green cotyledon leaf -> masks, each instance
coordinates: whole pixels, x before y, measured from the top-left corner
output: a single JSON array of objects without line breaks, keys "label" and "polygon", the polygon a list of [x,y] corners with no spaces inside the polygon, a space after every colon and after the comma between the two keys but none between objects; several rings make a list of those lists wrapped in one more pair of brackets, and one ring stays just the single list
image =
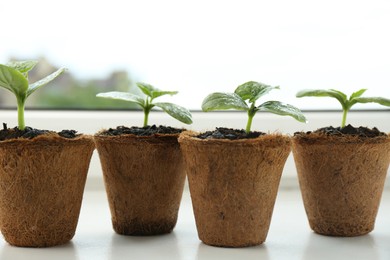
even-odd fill
[{"label": "green cotyledon leaf", "polygon": [[26,97],[27,90],[29,86],[28,81],[21,72],[13,68],[0,64],[0,87],[2,87],[9,90],[10,91],[15,94],[15,96],[19,99],[23,99],[23,101]]},{"label": "green cotyledon leaf", "polygon": [[30,85],[29,86],[27,90],[27,97],[40,88],[47,84],[67,70],[65,68],[61,68],[51,74],[40,80]]},{"label": "green cotyledon leaf", "polygon": [[192,124],[192,116],[189,110],[185,108],[175,104],[166,102],[162,102],[158,103],[154,103],[155,107],[159,107],[168,114],[174,118],[186,124]]},{"label": "green cotyledon leaf", "polygon": [[390,99],[379,97],[358,97],[353,99],[353,101],[355,101],[355,103],[376,103],[385,106],[390,106]]},{"label": "green cotyledon leaf", "polygon": [[296,97],[300,98],[301,97],[331,97],[335,98],[339,101],[343,108],[347,108],[347,96],[343,93],[339,91],[332,89],[323,90],[321,89],[307,89],[309,90],[305,90],[299,91],[296,95]]},{"label": "green cotyledon leaf", "polygon": [[145,104],[145,103],[142,97],[139,96],[131,93],[126,92],[122,92],[114,91],[112,92],[106,92],[97,94],[96,96],[99,97],[112,99],[121,100],[132,102],[137,104],[144,108]]},{"label": "green cotyledon leaf", "polygon": [[264,103],[257,107],[258,111],[265,111],[284,116],[290,116],[300,122],[307,122],[306,118],[300,110],[294,106],[277,101],[268,101]]},{"label": "green cotyledon leaf", "polygon": [[206,112],[216,110],[226,110],[230,109],[245,110],[249,110],[248,106],[242,98],[238,95],[234,93],[228,93],[216,92],[209,95],[203,100],[202,105],[202,110]]}]

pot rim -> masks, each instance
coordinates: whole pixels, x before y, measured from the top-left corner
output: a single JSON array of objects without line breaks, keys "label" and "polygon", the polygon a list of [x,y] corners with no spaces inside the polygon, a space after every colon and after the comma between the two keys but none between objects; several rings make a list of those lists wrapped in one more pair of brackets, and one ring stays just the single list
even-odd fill
[{"label": "pot rim", "polygon": [[303,132],[292,137],[292,142],[295,144],[315,144],[319,145],[324,144],[343,144],[341,145],[350,144],[377,144],[390,143],[390,133],[383,136],[371,137],[365,137],[354,135],[327,135],[323,133],[312,133],[308,134]]},{"label": "pot rim", "polygon": [[85,143],[89,143],[93,142],[93,136],[85,134],[81,134],[73,138],[68,138],[62,137],[55,133],[50,132],[31,138],[17,138],[0,141],[0,147],[12,146],[31,145],[41,146],[50,145],[66,144],[73,145],[77,145]]},{"label": "pot rim", "polygon": [[187,142],[194,143],[201,145],[256,145],[258,144],[273,145],[277,146],[285,144],[291,144],[291,136],[282,134],[279,132],[269,133],[255,138],[241,139],[232,140],[228,139],[205,139],[197,138],[196,135],[199,135],[200,132],[192,131],[183,131],[179,136],[179,143],[183,143]]},{"label": "pot rim", "polygon": [[153,144],[179,143],[178,142],[179,133],[175,134],[156,134],[145,136],[140,136],[132,134],[111,135],[100,135],[101,131],[92,136],[95,142],[96,143],[100,142],[105,143],[137,143],[141,142]]}]

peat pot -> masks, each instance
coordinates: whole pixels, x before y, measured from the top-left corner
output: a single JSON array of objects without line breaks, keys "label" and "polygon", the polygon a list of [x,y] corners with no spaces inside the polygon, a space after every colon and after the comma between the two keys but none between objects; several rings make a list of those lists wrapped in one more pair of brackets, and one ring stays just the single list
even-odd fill
[{"label": "peat pot", "polygon": [[340,136],[332,136],[321,134],[303,134],[293,136],[293,153],[297,170],[304,204],[310,226],[316,233],[333,236],[355,236],[367,234],[373,230],[390,161],[390,137],[386,135],[372,138],[346,135]]},{"label": "peat pot", "polygon": [[279,134],[269,134],[251,139],[230,140],[226,139],[201,139],[196,137],[197,133],[191,132],[183,132],[179,139],[184,158],[199,239],[208,245],[224,247],[243,247],[257,245],[263,243],[266,239],[270,224],[272,214],[281,176],[285,162],[290,152],[290,138]]},{"label": "peat pot", "polygon": [[175,227],[184,186],[185,176],[182,157],[178,142],[178,134],[157,134],[149,136],[139,136],[130,134],[111,136],[96,134],[95,141],[101,163],[111,214],[113,228],[117,234],[128,235],[154,235],[168,233]]},{"label": "peat pot", "polygon": [[50,134],[46,134],[31,139],[19,138],[0,142],[0,229],[6,241],[12,245],[26,247],[45,247],[59,245],[67,242],[73,238],[77,226],[90,159],[94,148],[93,138],[83,135],[70,139]]}]

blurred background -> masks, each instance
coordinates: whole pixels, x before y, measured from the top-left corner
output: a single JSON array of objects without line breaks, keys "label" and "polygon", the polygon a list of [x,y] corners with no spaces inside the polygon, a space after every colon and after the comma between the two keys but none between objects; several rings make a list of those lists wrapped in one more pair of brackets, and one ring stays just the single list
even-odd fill
[{"label": "blurred background", "polygon": [[[194,1],[178,0],[145,0],[141,1],[101,0],[70,0],[63,2],[43,0],[19,0],[0,2],[0,21],[2,25],[0,44],[0,63],[4,64],[11,60],[35,59],[41,61],[30,74],[30,82],[34,82],[60,67],[68,68],[67,72],[31,96],[25,105],[29,108],[70,109],[134,109],[134,105],[124,102],[96,98],[96,93],[110,91],[124,91],[137,92],[134,82],[141,81],[149,83],[160,89],[180,91],[177,96],[162,98],[194,110],[199,110],[204,97],[212,91],[233,92],[238,85],[251,80],[282,87],[261,100],[265,101],[277,99],[308,110],[340,109],[337,100],[312,98],[296,99],[296,91],[309,88],[336,88],[349,94],[362,88],[369,88],[365,96],[381,96],[390,98],[390,1],[384,0],[361,1],[347,0],[312,1],[306,0],[241,1],[203,0]],[[12,94],[0,89],[0,108],[15,108],[15,100]],[[356,105],[355,109],[386,109],[379,105],[371,104]]]}]

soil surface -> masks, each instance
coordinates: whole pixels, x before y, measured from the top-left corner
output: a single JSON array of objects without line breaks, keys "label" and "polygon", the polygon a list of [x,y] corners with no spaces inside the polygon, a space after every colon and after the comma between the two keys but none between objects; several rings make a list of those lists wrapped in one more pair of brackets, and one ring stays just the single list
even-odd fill
[{"label": "soil surface", "polygon": [[[3,123],[3,128],[0,132],[0,141],[21,138],[31,139],[40,135],[43,135],[49,133],[56,133],[56,132],[47,130],[43,130],[32,128],[27,126],[24,130],[20,130],[16,127],[12,128],[7,128],[7,124]],[[74,138],[78,136],[77,131],[73,130],[62,130],[61,132],[57,132],[57,134],[62,137],[67,138]]]},{"label": "soil surface", "polygon": [[266,135],[264,134],[266,133],[253,131],[253,132],[246,133],[245,130],[241,130],[228,128],[216,128],[216,130],[212,131],[208,131],[197,136],[195,137],[202,139],[228,139],[232,140],[243,139],[247,139],[256,138],[262,135]]},{"label": "soil surface", "polygon": [[328,135],[336,135],[340,136],[345,135],[350,135],[362,137],[367,137],[371,138],[381,136],[386,136],[387,134],[383,132],[380,131],[375,127],[371,129],[366,127],[354,127],[350,124],[342,128],[340,127],[336,127],[336,128],[332,126],[320,128],[314,131],[310,131],[305,133],[301,132],[297,132],[293,134],[296,135],[309,134],[313,133],[315,134],[322,133]]},{"label": "soil surface", "polygon": [[131,134],[139,136],[151,136],[157,134],[178,134],[185,130],[186,129],[181,129],[170,127],[165,126],[161,126],[151,125],[153,126],[139,127],[131,127],[119,126],[115,129],[111,128],[107,130],[100,132],[99,135],[114,136],[126,134]]}]

